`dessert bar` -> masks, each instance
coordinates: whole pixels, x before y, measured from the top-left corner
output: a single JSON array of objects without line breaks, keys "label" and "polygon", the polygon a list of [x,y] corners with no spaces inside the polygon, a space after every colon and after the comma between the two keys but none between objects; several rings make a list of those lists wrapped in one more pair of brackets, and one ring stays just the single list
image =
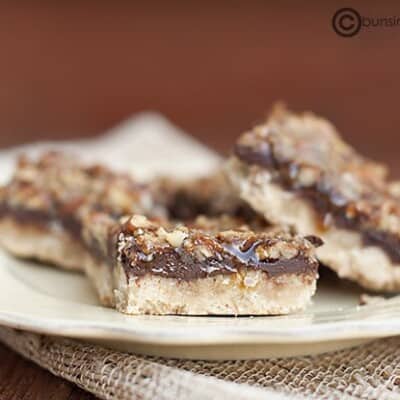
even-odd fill
[{"label": "dessert bar", "polygon": [[97,290],[103,304],[115,307],[118,311],[129,314],[250,315],[264,315],[285,314],[304,309],[309,303],[315,291],[318,274],[318,263],[315,256],[315,248],[322,243],[315,237],[302,238],[290,230],[271,228],[254,231],[240,221],[236,222],[231,218],[224,221],[204,218],[189,225],[175,225],[165,221],[150,220],[140,214],[118,220],[101,213],[89,214],[84,224],[84,238],[90,254],[86,262],[86,271]]},{"label": "dessert bar", "polygon": [[54,152],[44,153],[38,160],[31,160],[24,156],[19,158],[14,175],[9,184],[0,189],[0,244],[15,255],[54,264],[64,268],[78,270],[82,268],[81,263],[84,252],[80,239],[81,229],[81,215],[87,209],[96,209],[118,216],[134,212],[154,215],[163,214],[163,209],[154,203],[149,187],[137,183],[128,175],[115,173],[100,165],[84,166],[73,157]]},{"label": "dessert bar", "polygon": [[400,199],[396,184],[389,184],[385,167],[362,156],[344,142],[335,129],[329,122],[310,113],[296,114],[278,106],[265,123],[259,125],[242,135],[237,141],[233,155],[226,165],[226,170],[240,197],[256,211],[262,214],[272,223],[293,225],[302,235],[313,234],[322,238],[325,244],[316,252],[322,263],[336,271],[340,277],[351,279],[368,289],[390,291],[400,290]]}]

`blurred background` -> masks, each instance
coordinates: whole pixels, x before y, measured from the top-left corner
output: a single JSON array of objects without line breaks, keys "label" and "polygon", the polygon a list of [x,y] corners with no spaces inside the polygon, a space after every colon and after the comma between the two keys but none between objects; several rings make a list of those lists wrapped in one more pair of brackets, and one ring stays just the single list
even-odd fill
[{"label": "blurred background", "polygon": [[0,47],[2,54],[0,66],[0,147],[42,139],[60,139],[92,136],[102,132],[128,116],[143,110],[157,110],[188,132],[221,152],[226,152],[237,135],[264,116],[274,101],[282,100],[296,110],[312,110],[331,119],[347,139],[374,158],[388,161],[400,174],[400,164],[397,160],[400,144],[400,115],[399,106],[400,84],[400,26],[365,30],[351,38],[340,37],[332,30],[331,19],[337,8],[352,6],[364,15],[383,16],[400,16],[400,2],[354,1],[350,3],[322,1],[273,1],[167,1],[132,2],[122,1],[71,2],[0,2]]}]

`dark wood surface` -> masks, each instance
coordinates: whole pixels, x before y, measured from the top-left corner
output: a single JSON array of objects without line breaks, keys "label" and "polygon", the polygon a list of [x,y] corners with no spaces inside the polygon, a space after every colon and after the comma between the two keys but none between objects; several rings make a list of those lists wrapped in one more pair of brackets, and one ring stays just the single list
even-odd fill
[{"label": "dark wood surface", "polygon": [[[60,139],[94,135],[136,112],[149,109],[158,110],[199,139],[220,151],[227,151],[236,136],[263,116],[274,101],[283,100],[297,110],[311,109],[333,120],[347,140],[372,157],[388,162],[399,177],[400,115],[398,109],[400,89],[400,27],[370,29],[349,40],[336,36],[331,27],[331,16],[342,5],[335,2],[270,2],[258,1],[170,2],[88,2],[38,2],[21,5],[17,2],[0,2],[0,50],[2,54],[0,68],[0,147],[42,139]],[[44,371],[0,345],[0,399],[92,399],[74,386]],[[351,1],[361,14],[371,16],[400,15],[400,2]]]},{"label": "dark wood surface", "polygon": [[0,344],[0,400],[45,400],[85,400],[94,399],[95,397],[64,380],[54,376],[49,372],[24,359],[4,346]]}]

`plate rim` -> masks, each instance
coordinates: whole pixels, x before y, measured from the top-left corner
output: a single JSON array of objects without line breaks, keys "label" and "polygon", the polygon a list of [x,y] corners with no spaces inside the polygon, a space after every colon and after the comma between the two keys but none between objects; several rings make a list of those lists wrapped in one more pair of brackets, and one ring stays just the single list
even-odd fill
[{"label": "plate rim", "polygon": [[146,330],[141,331],[131,328],[124,329],[105,326],[100,323],[96,323],[74,322],[64,320],[52,321],[44,318],[35,322],[35,318],[22,317],[15,315],[0,312],[0,324],[10,328],[43,334],[80,339],[96,339],[129,341],[137,343],[168,345],[207,345],[230,344],[251,344],[274,343],[299,344],[303,343],[337,341],[353,339],[383,338],[400,334],[400,321],[390,327],[384,327],[378,320],[368,324],[358,322],[355,327],[352,323],[345,324],[353,327],[348,330],[344,329],[334,334],[329,334],[339,323],[324,324],[324,328],[315,333],[310,335],[307,329],[297,330],[291,335],[282,336],[280,332],[241,330],[233,334],[226,330],[219,328],[217,333],[194,337],[187,333],[176,332],[172,335],[157,331],[150,336]]},{"label": "plate rim", "polygon": [[[185,326],[175,330],[163,330],[161,325],[140,327],[140,320],[143,316],[124,316],[134,321],[136,318],[139,322],[133,326],[132,324],[122,327],[120,321],[113,327],[111,321],[86,321],[75,314],[69,318],[63,317],[30,315],[19,310],[6,310],[0,306],[0,324],[11,328],[25,330],[47,335],[69,337],[79,339],[93,339],[116,340],[139,343],[166,345],[216,345],[229,344],[296,343],[325,342],[334,340],[363,339],[385,337],[400,334],[400,297],[386,301],[385,306],[373,305],[362,306],[353,311],[358,318],[339,321],[324,321],[313,324],[288,327],[270,327],[266,324],[262,326],[246,327],[242,325],[233,325],[225,327],[221,325],[214,325],[198,332],[199,326]],[[28,295],[39,296],[46,301],[46,297],[51,298],[50,294],[44,294],[19,280],[12,270],[12,263],[23,262],[1,252],[4,260],[8,259],[12,261],[11,265],[5,265],[0,268],[0,290],[6,290],[7,285],[19,284]],[[55,310],[63,304],[70,306],[74,304],[79,307],[79,303],[55,297],[49,306]],[[384,319],[387,306],[392,301],[395,313],[390,314],[390,319]],[[156,316],[157,319],[164,318],[188,318],[188,316]],[[307,312],[297,314],[299,318],[312,318],[312,313],[307,316]],[[261,317],[214,317],[220,318],[257,319]],[[105,308],[100,305],[82,304],[83,307]],[[210,318],[210,316],[190,316],[190,318]],[[289,318],[287,317],[273,316],[264,318]],[[376,316],[368,316],[377,312]],[[146,320],[153,316],[145,316]],[[367,317],[362,318],[366,313]]]}]

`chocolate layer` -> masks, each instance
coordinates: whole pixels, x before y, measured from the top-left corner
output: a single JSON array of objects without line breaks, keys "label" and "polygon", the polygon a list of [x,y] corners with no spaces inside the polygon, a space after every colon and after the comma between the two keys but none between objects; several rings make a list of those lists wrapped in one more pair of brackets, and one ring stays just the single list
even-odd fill
[{"label": "chocolate layer", "polygon": [[[106,257],[112,265],[120,262],[128,277],[138,277],[149,274],[187,281],[219,275],[230,275],[238,273],[242,270],[247,269],[261,270],[271,276],[275,276],[283,274],[306,274],[317,275],[318,263],[313,255],[313,248],[321,244],[319,239],[312,237],[305,239],[293,236],[287,232],[282,235],[264,232],[257,234],[244,230],[222,232],[216,234],[183,227],[172,228],[167,231],[158,224],[147,221],[144,226],[139,225],[133,226],[129,222],[122,225],[109,223],[107,238],[102,237],[99,242],[107,241],[107,246],[98,246],[94,239],[92,247],[100,258]],[[283,256],[279,251],[286,252],[288,256]],[[108,254],[104,254],[105,248]]]},{"label": "chocolate layer", "polygon": [[239,252],[228,249],[222,254],[220,259],[210,259],[205,262],[199,262],[188,254],[170,249],[163,253],[156,254],[151,262],[144,261],[140,260],[147,257],[142,254],[132,256],[138,250],[132,247],[128,252],[123,254],[121,261],[127,275],[138,277],[149,274],[187,281],[202,278],[210,277],[218,275],[231,275],[239,272],[244,269],[249,269],[260,270],[266,273],[270,276],[275,276],[285,274],[306,274],[315,273],[318,267],[318,262],[311,262],[303,257],[299,256],[288,260],[272,260],[260,262],[243,262],[242,256],[246,258],[247,254],[238,254]]},{"label": "chocolate layer", "polygon": [[20,224],[34,226],[40,229],[48,229],[52,224],[57,224],[63,228],[74,237],[78,240],[80,239],[82,227],[81,223],[72,213],[52,212],[47,212],[43,210],[27,209],[20,207],[12,207],[6,204],[0,204],[0,218],[4,218],[8,217],[11,218]]},{"label": "chocolate layer", "polygon": [[49,225],[49,224],[55,220],[47,213],[43,211],[39,210],[31,210],[27,209],[10,207],[6,204],[0,204],[0,218],[11,218],[20,224],[25,225],[32,225],[39,228],[46,229]]}]

